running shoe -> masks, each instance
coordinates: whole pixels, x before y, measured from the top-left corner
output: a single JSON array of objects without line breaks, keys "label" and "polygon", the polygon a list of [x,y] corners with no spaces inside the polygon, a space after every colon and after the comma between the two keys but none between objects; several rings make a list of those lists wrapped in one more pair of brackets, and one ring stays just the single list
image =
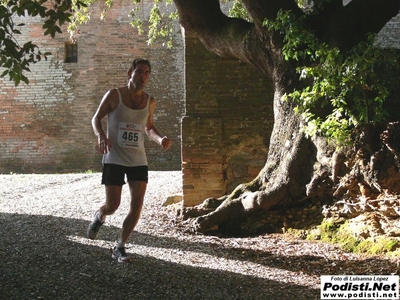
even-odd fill
[{"label": "running shoe", "polygon": [[125,248],[122,248],[114,247],[112,251],[112,258],[117,260],[119,262],[132,262],[132,258],[127,255],[125,251]]}]

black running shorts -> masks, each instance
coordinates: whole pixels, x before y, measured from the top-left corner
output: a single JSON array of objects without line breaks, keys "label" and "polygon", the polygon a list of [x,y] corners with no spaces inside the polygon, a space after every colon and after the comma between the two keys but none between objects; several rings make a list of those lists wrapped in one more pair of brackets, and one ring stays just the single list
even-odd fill
[{"label": "black running shorts", "polygon": [[104,164],[103,167],[102,180],[102,184],[109,185],[114,185],[121,186],[125,184],[125,174],[128,181],[143,181],[148,182],[148,166],[143,166],[129,167],[113,164]]}]

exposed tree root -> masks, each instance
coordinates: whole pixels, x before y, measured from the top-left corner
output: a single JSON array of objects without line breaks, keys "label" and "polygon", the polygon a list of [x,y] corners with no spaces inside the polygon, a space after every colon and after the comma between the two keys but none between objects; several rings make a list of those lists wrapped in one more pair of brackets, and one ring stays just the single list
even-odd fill
[{"label": "exposed tree root", "polygon": [[[285,212],[285,208],[304,207],[313,215],[318,212],[326,218],[355,218],[363,214],[373,213],[376,218],[387,219],[385,223],[390,223],[388,219],[400,219],[400,184],[399,162],[400,154],[400,127],[399,123],[389,123],[385,129],[368,140],[364,139],[359,142],[359,146],[346,152],[333,151],[319,141],[314,141],[317,151],[312,176],[304,187],[304,195],[295,199],[291,198],[291,180],[284,181],[284,178],[290,178],[289,174],[293,175],[291,168],[298,165],[295,160],[283,162],[285,172],[284,176],[270,176],[273,172],[269,172],[269,179],[277,179],[278,184],[272,185],[272,181],[266,181],[261,172],[259,176],[250,183],[240,185],[230,194],[217,199],[213,198],[206,199],[203,203],[193,208],[184,209],[182,215],[193,231],[202,233],[216,229],[233,232],[245,222],[260,211],[267,211],[272,209],[278,213]],[[281,224],[271,224],[270,228],[285,228],[285,218],[277,218]],[[293,216],[305,217],[303,212]],[[379,141],[375,145],[371,140]],[[297,220],[292,220],[291,224],[295,224]]]}]

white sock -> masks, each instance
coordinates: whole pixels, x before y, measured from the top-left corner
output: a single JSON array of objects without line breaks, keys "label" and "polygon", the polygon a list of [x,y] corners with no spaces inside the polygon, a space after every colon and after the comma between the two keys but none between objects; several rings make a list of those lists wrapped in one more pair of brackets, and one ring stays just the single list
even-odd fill
[{"label": "white sock", "polygon": [[98,211],[97,212],[96,216],[98,220],[102,223],[106,222],[104,221],[106,220],[102,220],[100,216],[100,210]]},{"label": "white sock", "polygon": [[117,248],[125,248],[125,242],[123,242],[120,240],[117,245]]}]

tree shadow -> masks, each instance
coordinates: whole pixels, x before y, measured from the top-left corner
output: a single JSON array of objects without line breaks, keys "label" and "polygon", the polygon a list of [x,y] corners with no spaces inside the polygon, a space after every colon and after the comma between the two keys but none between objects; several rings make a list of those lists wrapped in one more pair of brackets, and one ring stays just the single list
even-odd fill
[{"label": "tree shadow", "polygon": [[[88,224],[87,220],[56,217],[48,215],[33,215],[0,213],[0,229],[2,233],[0,246],[1,268],[0,294],[3,299],[272,299],[319,299],[319,290],[303,286],[225,271],[184,265],[145,256],[135,255],[133,264],[120,264],[111,259],[108,249],[115,240],[115,234],[121,230],[115,227],[106,227],[102,240],[103,248],[94,242],[86,240],[82,243],[69,239],[70,236],[83,237]],[[171,238],[147,236],[137,232],[133,239],[135,243],[156,247],[168,247],[172,240]],[[222,254],[236,259],[236,249],[220,249],[216,252],[210,251],[209,254],[216,256]],[[196,247],[196,251],[207,252],[208,245],[203,243],[200,248]]]},{"label": "tree shadow", "polygon": [[[332,275],[389,275],[397,272],[397,267],[393,261],[377,256],[362,256],[358,259],[348,259],[345,252],[337,251],[339,257],[336,259],[330,257],[329,253],[321,253],[318,255],[282,255],[266,250],[256,250],[247,248],[222,245],[213,245],[211,248],[209,243],[194,242],[194,243],[185,242],[185,246],[176,250],[188,251],[192,250],[213,256],[240,261],[256,263],[267,267],[271,267],[294,272],[300,272],[311,276]],[[136,232],[132,235],[131,239],[134,244],[139,245],[163,248],[169,248],[176,249],[178,243],[171,241],[175,238],[153,236],[138,232]],[[107,240],[114,241],[116,236],[121,230],[114,227],[110,227],[101,233],[101,238]],[[301,243],[306,243],[309,241],[290,241],[293,246],[297,244],[301,252]]]}]

